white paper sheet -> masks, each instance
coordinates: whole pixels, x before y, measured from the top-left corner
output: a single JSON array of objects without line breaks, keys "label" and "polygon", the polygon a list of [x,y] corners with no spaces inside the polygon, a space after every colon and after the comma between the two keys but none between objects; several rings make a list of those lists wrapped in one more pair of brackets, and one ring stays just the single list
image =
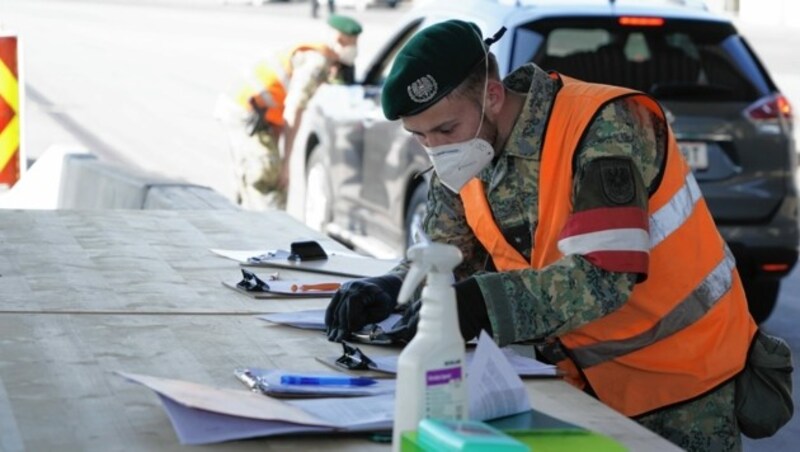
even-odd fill
[{"label": "white paper sheet", "polygon": [[339,251],[332,252],[326,251],[328,258],[321,260],[299,261],[286,259],[289,255],[288,251],[282,250],[244,250],[210,249],[211,252],[219,256],[236,261],[243,265],[263,267],[282,268],[317,273],[321,273],[353,277],[364,277],[377,276],[387,273],[400,262],[395,259],[389,260],[377,259]]},{"label": "white paper sheet", "polygon": [[469,410],[470,418],[476,420],[486,420],[527,411],[532,408],[523,382],[503,353],[486,332],[482,331],[480,335],[478,344],[473,358],[467,369],[467,388],[469,396]]},{"label": "white paper sheet", "polygon": [[302,410],[294,407],[280,400],[265,396],[251,391],[217,388],[186,381],[162,378],[137,374],[118,372],[122,377],[145,386],[160,394],[168,397],[179,404],[190,407],[227,415],[236,416],[253,419],[285,421],[297,424],[308,425],[330,426],[327,421],[316,418]]},{"label": "white paper sheet", "polygon": [[335,425],[344,430],[351,431],[355,429],[363,430],[367,428],[382,429],[391,429],[393,421],[394,407],[394,393],[373,396],[348,399],[336,398],[328,398],[297,400],[289,403],[320,419],[324,420],[331,425]]},{"label": "white paper sheet", "polygon": [[223,389],[183,381],[119,372],[118,374],[129,380],[146,386],[158,394],[182,444],[206,444],[236,439],[304,432],[361,431],[377,431],[391,429],[394,409],[394,393],[368,397],[331,398],[284,401],[271,398],[251,391]]},{"label": "white paper sheet", "polygon": [[258,318],[264,320],[274,323],[281,324],[298,328],[316,330],[325,330],[324,316],[325,314],[325,309],[315,309],[313,310],[307,310],[288,312],[274,313],[259,315]]},{"label": "white paper sheet", "polygon": [[[208,249],[213,253],[221,257],[227,258],[242,263],[248,263],[250,257],[266,256],[273,255],[277,258],[285,258],[289,256],[289,251],[283,250],[240,250],[218,249]],[[334,251],[324,250],[330,256],[339,256],[351,258],[370,259],[370,257],[357,254],[340,251]]]},{"label": "white paper sheet", "polygon": [[[510,364],[512,369],[515,374],[521,377],[548,377],[557,375],[557,369],[555,366],[543,363],[533,358],[529,358],[521,355],[511,348],[498,349]],[[374,361],[377,367],[372,370],[395,374],[397,373],[397,367],[398,355],[385,355],[387,356],[369,357]],[[465,356],[466,366],[467,370],[471,368],[471,363],[475,357],[477,349],[467,351]],[[490,341],[494,344],[490,337]]]},{"label": "white paper sheet", "polygon": [[290,423],[283,421],[271,421],[233,416],[189,407],[176,402],[164,395],[158,394],[181,444],[186,445],[201,445],[241,439],[297,433],[330,432],[332,427],[316,427]]},{"label": "white paper sheet", "polygon": [[[266,314],[258,316],[258,318],[275,323],[291,326],[304,329],[325,330],[325,309],[315,309],[311,310],[306,310],[290,312],[274,313]],[[402,314],[393,314],[377,324],[385,331],[389,330],[398,321],[402,318]],[[372,325],[368,325],[365,330],[371,330]]]},{"label": "white paper sheet", "polygon": [[[333,398],[282,401],[249,391],[216,388],[184,381],[118,372],[123,377],[152,389],[159,395],[182,444],[206,444],[236,439],[304,432],[313,433],[341,431],[374,431],[391,429],[394,410],[394,393],[367,397]],[[468,368],[467,382],[471,418],[481,420],[510,415],[530,410],[531,406],[523,384],[501,351],[487,335],[482,334],[474,358]]]}]

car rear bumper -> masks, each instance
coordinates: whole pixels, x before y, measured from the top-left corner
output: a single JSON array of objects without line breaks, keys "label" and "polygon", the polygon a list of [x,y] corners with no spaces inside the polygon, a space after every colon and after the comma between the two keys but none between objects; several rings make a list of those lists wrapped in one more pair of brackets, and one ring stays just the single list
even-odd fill
[{"label": "car rear bumper", "polygon": [[766,248],[749,246],[738,243],[731,243],[730,246],[735,256],[739,273],[742,278],[747,280],[758,281],[778,280],[786,276],[793,269],[798,257],[798,250],[787,248]]},{"label": "car rear bumper", "polygon": [[728,225],[719,226],[720,232],[729,245],[737,260],[737,267],[743,279],[763,280],[779,279],[787,275],[793,268],[798,258],[798,246],[800,239],[798,220],[798,209],[797,197],[786,197],[768,224]]}]

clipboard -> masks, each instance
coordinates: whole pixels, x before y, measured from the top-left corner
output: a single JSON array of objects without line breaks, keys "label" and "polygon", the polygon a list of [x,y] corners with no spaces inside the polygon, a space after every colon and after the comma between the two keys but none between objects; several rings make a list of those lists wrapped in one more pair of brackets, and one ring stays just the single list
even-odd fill
[{"label": "clipboard", "polygon": [[256,274],[245,268],[241,268],[243,279],[238,282],[222,281],[223,285],[251,298],[259,299],[282,298],[329,298],[333,296],[340,286],[340,282],[333,282],[268,279],[259,278]]},{"label": "clipboard", "polygon": [[[242,267],[262,267],[286,269],[358,278],[364,277],[379,276],[387,273],[401,262],[396,259],[379,259],[342,252],[325,252],[316,242],[294,242],[291,250],[274,249],[270,250],[243,250],[209,249],[215,254],[239,262]],[[320,249],[324,255],[320,254]],[[317,246],[308,244],[313,243]]]},{"label": "clipboard", "polygon": [[241,294],[254,299],[276,299],[299,298],[331,298],[336,291],[321,291],[292,293],[288,293],[281,291],[251,292],[237,286],[237,283],[233,283],[228,281],[222,281],[222,285],[231,289]]}]

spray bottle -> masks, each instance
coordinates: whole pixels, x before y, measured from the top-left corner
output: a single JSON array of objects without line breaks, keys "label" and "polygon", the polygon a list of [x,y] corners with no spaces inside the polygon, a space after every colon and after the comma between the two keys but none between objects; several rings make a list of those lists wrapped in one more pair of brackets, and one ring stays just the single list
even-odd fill
[{"label": "spray bottle", "polygon": [[400,354],[398,361],[393,438],[393,451],[400,451],[401,433],[417,429],[420,420],[424,418],[451,420],[463,420],[468,418],[465,366],[465,348],[458,322],[456,297],[453,285],[453,270],[462,260],[461,252],[454,246],[432,242],[413,245],[408,251],[408,257],[412,264],[399,293],[398,300],[400,304],[408,302],[415,289],[427,274],[427,280],[422,292],[422,304],[416,334]]}]

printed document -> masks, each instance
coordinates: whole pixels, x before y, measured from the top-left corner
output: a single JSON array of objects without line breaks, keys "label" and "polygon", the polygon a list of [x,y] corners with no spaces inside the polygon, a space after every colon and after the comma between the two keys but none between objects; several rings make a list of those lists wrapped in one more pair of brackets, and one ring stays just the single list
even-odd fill
[{"label": "printed document", "polygon": [[[391,428],[394,411],[394,393],[363,397],[280,400],[250,391],[217,388],[184,381],[119,372],[124,378],[148,387],[159,395],[182,444],[205,444],[236,439],[304,432],[369,431],[387,430]],[[484,420],[520,413],[531,409],[529,398],[522,381],[507,359],[488,335],[482,332],[475,354],[468,368],[467,379],[471,419]]]}]

